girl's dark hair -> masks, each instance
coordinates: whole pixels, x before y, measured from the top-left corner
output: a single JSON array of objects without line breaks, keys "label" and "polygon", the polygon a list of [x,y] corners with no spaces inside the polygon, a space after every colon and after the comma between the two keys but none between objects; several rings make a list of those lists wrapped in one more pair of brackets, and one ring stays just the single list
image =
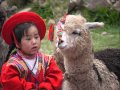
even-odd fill
[{"label": "girl's dark hair", "polygon": [[[28,29],[32,26],[37,26],[33,23],[29,22],[25,23],[24,23],[17,25],[15,29],[14,30],[14,34],[16,38],[16,39],[18,42],[19,44],[21,41],[21,40],[25,33],[27,33]],[[6,61],[5,62],[7,61],[11,54],[12,54],[17,53],[12,51],[15,50],[16,46],[15,43],[13,43],[13,44],[9,46],[9,50],[8,53],[6,57]],[[14,39],[12,40],[14,41]],[[12,38],[13,38],[13,37],[12,36]],[[13,52],[14,53],[12,53],[12,52]]]},{"label": "girl's dark hair", "polygon": [[19,44],[21,41],[21,40],[25,33],[27,33],[28,29],[32,26],[35,26],[35,24],[30,22],[26,23],[24,23],[17,25],[15,29],[14,28],[14,33],[16,38]]},{"label": "girl's dark hair", "polygon": [[[5,62],[10,58],[8,57],[12,54],[11,53],[15,48],[16,47],[14,43],[13,44],[9,46],[9,50],[5,60]],[[16,53],[15,51],[14,53]]]}]

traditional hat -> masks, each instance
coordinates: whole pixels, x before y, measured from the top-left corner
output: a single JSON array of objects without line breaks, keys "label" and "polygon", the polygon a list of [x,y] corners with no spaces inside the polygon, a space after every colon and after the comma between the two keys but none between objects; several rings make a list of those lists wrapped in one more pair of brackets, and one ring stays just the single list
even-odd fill
[{"label": "traditional hat", "polygon": [[2,33],[2,38],[4,39],[7,44],[11,45],[12,44],[12,40],[11,36],[13,35],[13,31],[17,25],[23,23],[27,22],[31,22],[35,24],[40,32],[40,36],[41,40],[44,38],[46,31],[46,26],[44,20],[37,14],[33,12],[19,12],[21,13],[17,13],[11,16],[3,25],[1,35]]}]

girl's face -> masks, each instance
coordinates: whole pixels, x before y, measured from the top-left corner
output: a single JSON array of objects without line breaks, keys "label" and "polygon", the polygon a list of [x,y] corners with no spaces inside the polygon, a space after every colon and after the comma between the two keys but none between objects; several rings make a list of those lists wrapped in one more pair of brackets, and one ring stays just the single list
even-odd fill
[{"label": "girl's face", "polygon": [[38,30],[35,26],[31,26],[28,30],[28,31],[24,33],[24,35],[21,40],[21,42],[19,46],[21,50],[25,55],[29,55],[30,56],[34,55],[39,51],[40,45],[41,43],[39,34]]}]

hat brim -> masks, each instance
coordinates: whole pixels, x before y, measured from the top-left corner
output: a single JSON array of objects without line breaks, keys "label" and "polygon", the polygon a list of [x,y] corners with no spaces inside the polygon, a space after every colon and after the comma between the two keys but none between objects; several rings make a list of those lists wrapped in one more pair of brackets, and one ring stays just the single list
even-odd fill
[{"label": "hat brim", "polygon": [[37,14],[33,12],[20,12],[22,13],[17,13],[11,16],[3,25],[1,35],[2,33],[2,38],[4,39],[7,44],[11,45],[12,43],[12,38],[11,38],[13,30],[14,30],[16,26],[22,23],[29,22],[31,22],[35,24],[40,32],[40,36],[41,40],[44,38],[46,31],[46,26],[44,20]]}]

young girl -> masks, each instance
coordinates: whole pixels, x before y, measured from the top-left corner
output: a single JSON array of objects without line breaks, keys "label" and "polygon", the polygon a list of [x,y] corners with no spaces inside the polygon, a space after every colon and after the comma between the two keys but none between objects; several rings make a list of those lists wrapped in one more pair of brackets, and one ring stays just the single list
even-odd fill
[{"label": "young girl", "polygon": [[[2,68],[1,75],[1,79],[2,89],[5,90],[48,90],[60,90],[60,89],[62,82],[63,77],[61,71],[56,64],[53,56],[45,55],[40,52],[39,51],[41,41],[44,37],[45,36],[46,28],[45,24],[43,20],[40,16],[33,12],[23,12],[15,14],[8,19],[4,24],[2,30],[2,36],[5,42],[10,46],[6,61],[3,65]],[[16,48],[16,53],[15,51]]]}]

